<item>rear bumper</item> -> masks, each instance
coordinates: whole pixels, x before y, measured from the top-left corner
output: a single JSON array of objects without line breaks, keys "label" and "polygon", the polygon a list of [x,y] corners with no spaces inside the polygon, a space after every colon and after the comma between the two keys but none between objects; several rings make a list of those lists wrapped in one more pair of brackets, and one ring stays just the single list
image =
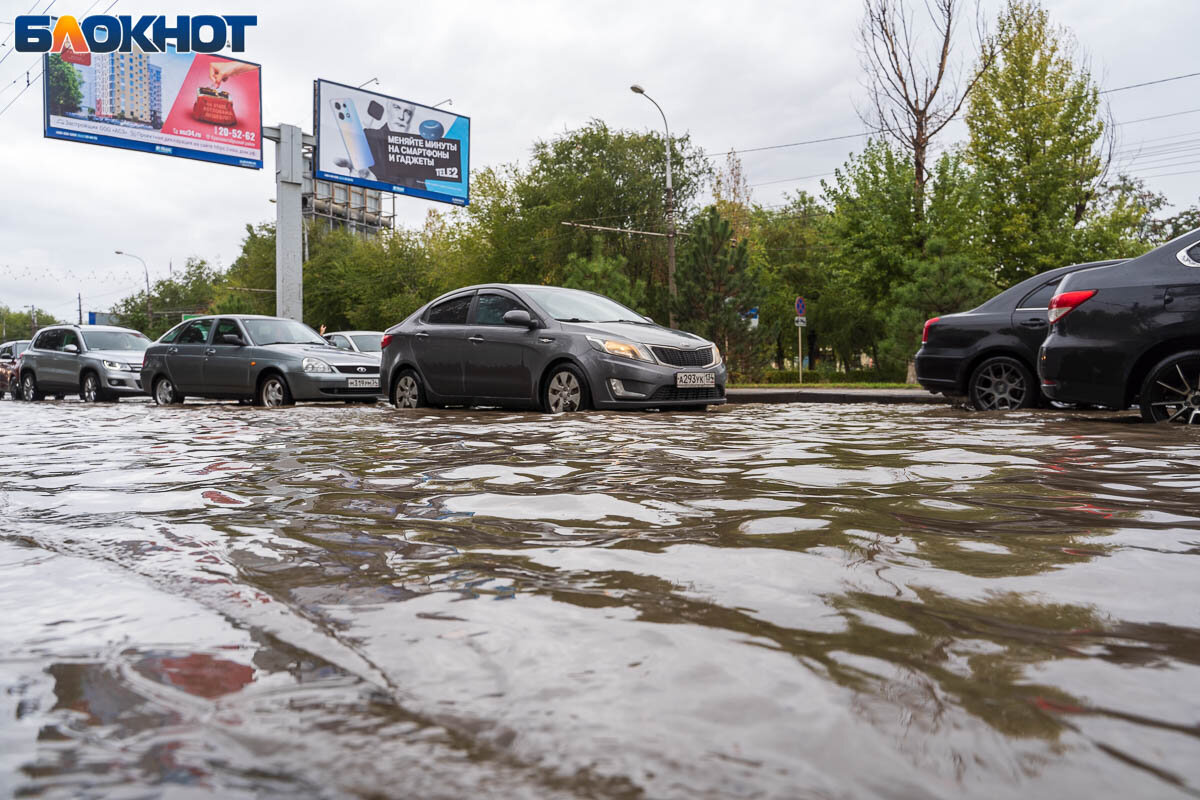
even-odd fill
[{"label": "rear bumper", "polygon": [[914,358],[914,366],[918,383],[924,388],[932,393],[941,393],[951,397],[964,394],[959,372],[963,362],[962,353],[948,354],[939,353],[923,345]]},{"label": "rear bumper", "polygon": [[1122,408],[1126,406],[1123,365],[1115,362],[1112,343],[1068,339],[1051,334],[1038,351],[1038,376],[1042,394],[1052,401],[1096,405],[1112,408]]}]

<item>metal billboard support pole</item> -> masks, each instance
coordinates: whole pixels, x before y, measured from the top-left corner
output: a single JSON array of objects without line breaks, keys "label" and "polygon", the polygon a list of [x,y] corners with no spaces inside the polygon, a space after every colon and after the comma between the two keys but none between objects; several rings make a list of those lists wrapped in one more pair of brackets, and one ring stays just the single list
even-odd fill
[{"label": "metal billboard support pole", "polygon": [[316,143],[313,136],[303,133],[298,126],[282,124],[277,127],[263,126],[263,138],[276,142],[276,315],[303,321],[303,233],[302,210],[303,170],[303,145]]}]

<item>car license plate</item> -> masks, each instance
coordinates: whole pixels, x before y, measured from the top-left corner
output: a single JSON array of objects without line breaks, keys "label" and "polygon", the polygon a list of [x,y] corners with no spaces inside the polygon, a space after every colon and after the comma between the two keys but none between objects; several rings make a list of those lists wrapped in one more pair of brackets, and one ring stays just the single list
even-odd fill
[{"label": "car license plate", "polygon": [[676,374],[676,387],[715,387],[715,373],[703,372],[680,372]]},{"label": "car license plate", "polygon": [[347,384],[350,389],[362,388],[379,388],[380,383],[378,378],[349,378]]}]

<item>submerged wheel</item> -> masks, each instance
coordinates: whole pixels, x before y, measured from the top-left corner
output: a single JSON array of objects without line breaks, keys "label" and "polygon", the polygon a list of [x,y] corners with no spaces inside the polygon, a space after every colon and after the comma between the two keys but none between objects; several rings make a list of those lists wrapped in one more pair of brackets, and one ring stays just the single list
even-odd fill
[{"label": "submerged wheel", "polygon": [[396,408],[407,409],[421,408],[427,406],[424,389],[419,376],[416,372],[410,369],[405,369],[400,375],[393,387],[391,401]]},{"label": "submerged wheel", "polygon": [[586,385],[584,377],[575,366],[564,364],[554,368],[545,383],[542,394],[542,409],[549,413],[560,413],[580,411],[586,404]]},{"label": "submerged wheel", "polygon": [[178,392],[172,381],[164,376],[157,379],[154,384],[153,395],[156,404],[161,405],[181,404],[184,400],[184,396]]},{"label": "submerged wheel", "polygon": [[31,372],[27,372],[23,377],[21,383],[22,397],[26,402],[41,401],[44,397],[44,393],[38,390],[35,375]]},{"label": "submerged wheel", "polygon": [[261,380],[256,396],[256,404],[265,407],[276,407],[292,405],[294,401],[288,385],[282,376],[277,374],[270,374]]},{"label": "submerged wheel", "polygon": [[80,394],[80,399],[89,403],[108,402],[115,398],[105,389],[96,373],[90,372],[85,374],[81,383]]},{"label": "submerged wheel", "polygon": [[1185,424],[1200,424],[1200,351],[1187,351],[1169,357],[1160,362],[1150,371],[1141,388],[1140,408],[1143,418],[1149,422],[1173,422]]},{"label": "submerged wheel", "polygon": [[971,375],[968,388],[972,407],[979,411],[1025,409],[1036,406],[1039,394],[1032,373],[1018,360],[1010,357],[1000,356],[984,360]]}]

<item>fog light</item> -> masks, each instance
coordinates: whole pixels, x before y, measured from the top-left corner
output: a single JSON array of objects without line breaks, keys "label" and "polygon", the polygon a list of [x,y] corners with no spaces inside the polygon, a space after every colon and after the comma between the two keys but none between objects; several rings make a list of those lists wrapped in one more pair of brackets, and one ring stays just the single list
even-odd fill
[{"label": "fog light", "polygon": [[610,386],[615,397],[622,398],[644,398],[647,396],[643,393],[639,393],[627,390],[624,386],[621,380],[614,378],[609,379]]}]

